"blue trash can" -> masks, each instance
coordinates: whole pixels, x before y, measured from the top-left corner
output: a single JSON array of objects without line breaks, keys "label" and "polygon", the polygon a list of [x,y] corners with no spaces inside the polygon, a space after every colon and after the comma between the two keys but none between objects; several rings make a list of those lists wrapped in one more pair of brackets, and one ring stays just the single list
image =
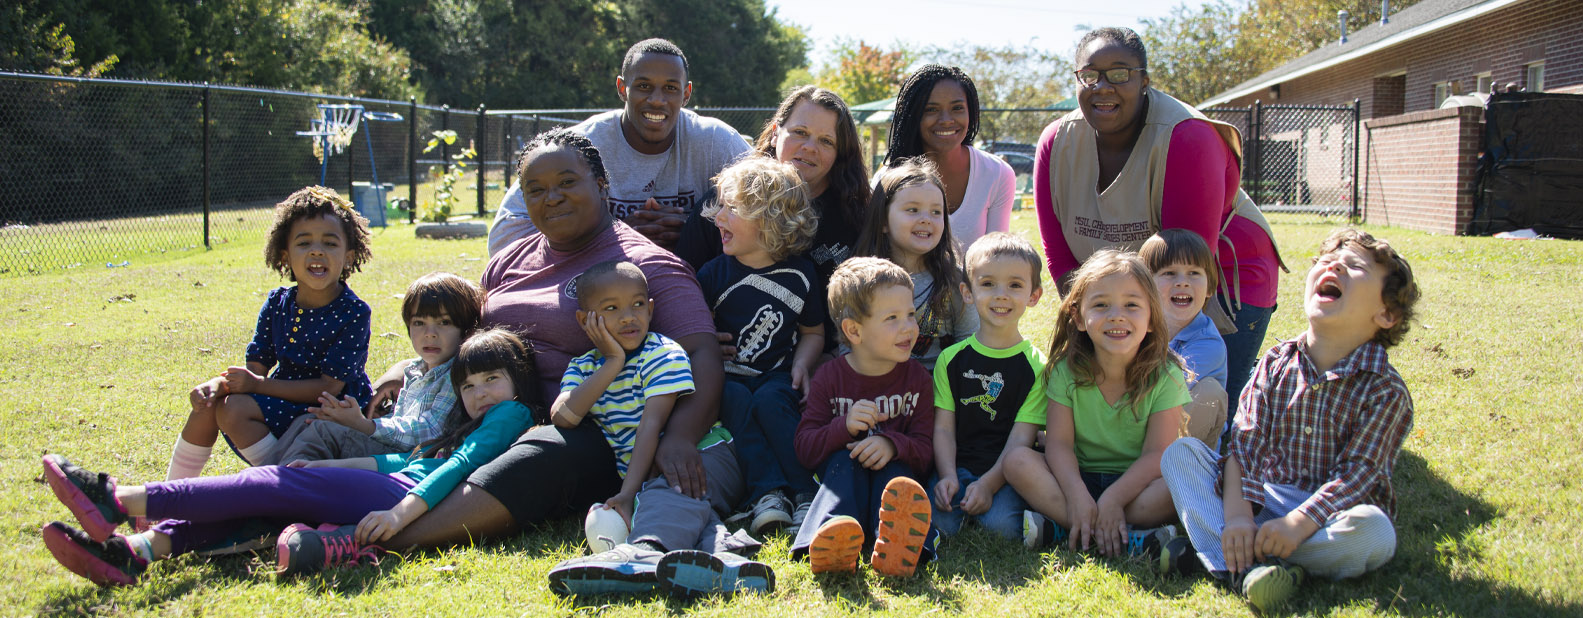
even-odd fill
[{"label": "blue trash can", "polygon": [[367,219],[370,227],[383,227],[387,226],[385,214],[385,197],[388,191],[393,188],[389,185],[375,186],[367,182],[354,182],[352,200],[357,211]]}]

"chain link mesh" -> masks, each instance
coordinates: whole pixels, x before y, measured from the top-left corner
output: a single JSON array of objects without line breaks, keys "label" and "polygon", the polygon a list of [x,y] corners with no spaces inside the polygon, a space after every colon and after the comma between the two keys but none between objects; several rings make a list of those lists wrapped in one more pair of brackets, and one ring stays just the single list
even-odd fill
[{"label": "chain link mesh", "polygon": [[[440,176],[469,145],[478,152],[454,187],[453,216],[489,216],[511,184],[520,150],[537,133],[581,122],[605,109],[483,111],[249,88],[37,76],[0,73],[0,138],[7,147],[0,150],[0,276],[119,266],[201,248],[241,242],[260,245],[270,223],[273,205],[300,187],[320,183],[353,196],[374,222],[406,221],[429,211]],[[1276,220],[1317,221],[1352,214],[1357,118],[1353,107],[1264,106],[1205,110],[1208,117],[1235,125],[1244,135],[1243,187]],[[1019,193],[1031,192],[1034,148],[1042,129],[1066,111],[985,109],[981,121],[980,146],[1006,159],[1017,173]],[[303,137],[330,104],[363,106],[364,116],[343,152],[329,156],[322,170],[313,137]],[[721,119],[752,142],[774,114],[774,107],[694,109],[698,114]],[[886,124],[861,125],[864,156],[883,157]],[[439,130],[455,131],[457,141],[422,151]],[[208,130],[206,207],[204,131]],[[383,199],[371,199],[376,180]]]}]

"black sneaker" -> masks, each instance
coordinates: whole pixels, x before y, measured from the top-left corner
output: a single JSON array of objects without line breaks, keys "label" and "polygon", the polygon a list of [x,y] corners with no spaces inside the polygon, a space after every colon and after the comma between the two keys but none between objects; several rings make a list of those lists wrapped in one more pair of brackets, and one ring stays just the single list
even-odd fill
[{"label": "black sneaker", "polygon": [[106,542],[95,541],[86,533],[59,521],[43,526],[40,532],[46,547],[58,562],[72,572],[87,579],[100,586],[122,586],[135,584],[138,579],[148,566],[148,562],[134,552],[121,535],[114,535]]},{"label": "black sneaker", "polygon": [[1038,512],[1026,509],[1023,513],[1023,539],[1025,547],[1032,549],[1038,549],[1059,544],[1066,541],[1068,534],[1066,529]]},{"label": "black sneaker", "polygon": [[556,594],[572,596],[593,596],[613,594],[640,594],[654,591],[657,585],[656,568],[664,554],[624,543],[609,551],[593,555],[564,561],[555,566],[548,574],[550,590]]},{"label": "black sneaker", "polygon": [[1251,604],[1262,612],[1271,610],[1282,606],[1301,584],[1305,574],[1301,567],[1287,564],[1284,560],[1275,559],[1271,562],[1258,565],[1249,570],[1242,580],[1241,591]]},{"label": "black sneaker", "polygon": [[795,539],[799,532],[811,508],[811,504],[816,494],[805,492],[797,494],[794,501],[796,506],[792,514],[791,523],[786,530],[788,535]]},{"label": "black sneaker", "polygon": [[790,501],[783,492],[776,490],[768,493],[756,501],[752,509],[752,519],[749,528],[754,536],[761,539],[784,529],[792,523],[791,511],[793,507]]},{"label": "black sneaker", "polygon": [[1190,562],[1194,560],[1191,543],[1185,535],[1178,534],[1175,527],[1168,525],[1154,530],[1143,539],[1136,555],[1145,559],[1159,575],[1184,574]]},{"label": "black sneaker", "polygon": [[44,477],[58,499],[71,511],[90,538],[102,543],[111,538],[116,526],[129,520],[127,514],[115,496],[116,480],[105,473],[90,472],[73,464],[63,456],[56,454],[47,454],[43,458]]}]

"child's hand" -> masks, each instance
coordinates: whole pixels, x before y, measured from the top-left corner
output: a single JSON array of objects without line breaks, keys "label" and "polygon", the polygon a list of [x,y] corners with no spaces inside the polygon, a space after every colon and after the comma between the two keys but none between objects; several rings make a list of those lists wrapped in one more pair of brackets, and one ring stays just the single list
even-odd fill
[{"label": "child's hand", "polygon": [[1123,506],[1113,499],[1107,491],[1096,503],[1095,525],[1098,547],[1103,555],[1112,556],[1124,555],[1127,547],[1128,531]]},{"label": "child's hand", "polygon": [[954,474],[947,476],[942,476],[936,484],[934,488],[934,496],[935,506],[941,511],[951,511],[954,507],[951,502],[954,498],[960,487],[959,479]]},{"label": "child's hand", "polygon": [[228,393],[251,393],[255,391],[262,378],[245,367],[233,366],[226,369],[221,375],[225,382]]},{"label": "child's hand", "polygon": [[586,312],[581,324],[585,333],[594,344],[596,349],[608,359],[624,359],[625,351],[606,326],[604,318],[592,311]]},{"label": "child's hand", "polygon": [[1095,525],[1097,513],[1096,505],[1088,493],[1084,492],[1080,494],[1067,496],[1067,516],[1070,524],[1068,546],[1073,551],[1085,551],[1098,542]]},{"label": "child's hand", "polygon": [[885,419],[873,400],[862,400],[854,403],[846,413],[846,426],[850,435],[855,436],[876,426]]},{"label": "child's hand", "polygon": [[620,514],[626,524],[628,530],[631,530],[635,498],[635,494],[626,492],[621,492],[603,502],[606,509],[613,510]]},{"label": "child's hand", "polygon": [[878,470],[886,466],[896,456],[896,447],[889,439],[881,435],[874,435],[854,443],[848,443],[847,448],[851,451],[850,457],[858,462],[866,468],[872,470]]},{"label": "child's hand", "polygon": [[317,462],[303,459],[296,459],[284,464],[284,467],[293,468],[309,468],[320,467]]},{"label": "child's hand", "polygon": [[189,396],[191,404],[194,409],[212,410],[221,398],[228,394],[224,376],[211,379],[193,388]]},{"label": "child's hand", "polygon": [[405,527],[406,523],[392,510],[382,510],[368,513],[357,525],[355,535],[358,543],[363,545],[376,544],[392,537]]},{"label": "child's hand", "polygon": [[734,337],[731,333],[721,332],[716,332],[716,336],[719,343],[722,360],[727,361],[734,360],[737,352],[737,347],[731,343]]},{"label": "child's hand", "polygon": [[1243,572],[1252,567],[1254,560],[1254,550],[1255,542],[1259,529],[1250,517],[1237,517],[1226,521],[1221,537],[1222,550],[1228,570],[1235,573]]},{"label": "child's hand", "polygon": [[981,479],[967,485],[963,498],[960,505],[963,511],[969,515],[981,515],[991,507],[993,492],[988,491]]},{"label": "child's hand", "polygon": [[793,388],[804,393],[804,397],[806,397],[806,391],[810,381],[809,370],[801,364],[794,364],[791,370],[791,383]]},{"label": "child's hand", "polygon": [[1272,557],[1283,559],[1288,558],[1295,549],[1319,528],[1308,517],[1294,510],[1283,517],[1265,522],[1258,530],[1253,546],[1255,557],[1262,560]]},{"label": "child's hand", "polygon": [[367,422],[360,406],[356,400],[350,396],[345,396],[339,400],[327,392],[322,392],[319,398],[319,406],[306,408],[309,412],[313,414],[317,420],[330,421],[344,426],[353,427],[354,423]]}]

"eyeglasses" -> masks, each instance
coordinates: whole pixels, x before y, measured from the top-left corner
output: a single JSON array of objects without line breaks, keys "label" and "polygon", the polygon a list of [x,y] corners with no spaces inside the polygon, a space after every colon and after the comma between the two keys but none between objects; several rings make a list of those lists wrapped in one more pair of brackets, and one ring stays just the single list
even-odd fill
[{"label": "eyeglasses", "polygon": [[1084,69],[1075,71],[1074,74],[1078,82],[1085,87],[1093,87],[1097,85],[1102,74],[1106,82],[1115,85],[1124,84],[1131,80],[1131,72],[1146,71],[1144,67],[1136,68],[1118,68],[1103,70]]}]

